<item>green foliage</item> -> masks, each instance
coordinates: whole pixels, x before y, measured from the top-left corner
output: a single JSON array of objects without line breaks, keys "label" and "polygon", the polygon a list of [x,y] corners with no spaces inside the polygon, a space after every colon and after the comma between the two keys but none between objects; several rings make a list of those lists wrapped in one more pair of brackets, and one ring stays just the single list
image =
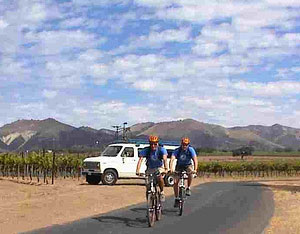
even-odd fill
[{"label": "green foliage", "polygon": [[254,150],[252,147],[246,146],[244,147],[243,147],[233,150],[232,153],[233,156],[243,156],[252,155],[252,154]]},{"label": "green foliage", "polygon": [[212,153],[216,151],[217,150],[213,148],[203,147],[201,148],[196,148],[196,152],[199,154],[204,153]]},{"label": "green foliage", "polygon": [[278,149],[274,151],[255,151],[253,154],[253,156],[291,156],[300,155],[299,152],[300,151],[296,151],[286,152],[282,149]]},{"label": "green foliage", "polygon": [[292,173],[297,174],[300,170],[300,159],[290,160],[286,160],[278,159],[280,160],[268,161],[227,161],[229,162],[221,161],[199,162],[198,165],[198,172],[207,173],[219,174],[223,174],[242,173],[249,172],[247,173],[259,172],[268,173],[272,172],[287,173]]},{"label": "green foliage", "polygon": [[33,168],[37,171],[48,171],[54,169],[56,174],[60,170],[78,171],[82,165],[83,161],[86,157],[85,155],[75,154],[77,155],[71,154],[56,154],[54,164],[53,166],[53,152],[47,152],[44,154],[41,152],[29,152],[31,153],[26,153],[22,155],[20,154],[14,154],[10,153],[0,154],[0,173],[5,174],[4,170],[11,172],[15,172],[17,167],[21,167],[28,166]]}]

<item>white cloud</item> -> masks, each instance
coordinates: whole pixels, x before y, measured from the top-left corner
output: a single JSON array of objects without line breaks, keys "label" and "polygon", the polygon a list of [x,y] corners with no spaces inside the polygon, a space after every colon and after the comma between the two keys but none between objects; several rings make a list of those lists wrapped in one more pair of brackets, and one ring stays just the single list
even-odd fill
[{"label": "white cloud", "polygon": [[194,48],[193,46],[193,50],[196,54],[201,55],[210,56],[216,53],[223,51],[225,49],[224,47],[219,45],[216,43],[208,43],[204,42],[199,44],[197,44]]},{"label": "white cloud", "polygon": [[253,95],[266,96],[283,96],[296,95],[300,94],[300,82],[294,81],[296,82],[290,81],[282,81],[276,82],[262,83],[252,82],[238,81],[240,82],[233,83],[232,86],[233,88],[244,91],[253,93]]},{"label": "white cloud", "polygon": [[9,24],[5,21],[1,19],[0,20],[0,30],[6,28]]},{"label": "white cloud", "polygon": [[90,73],[93,77],[94,79],[94,83],[98,85],[102,85],[106,83],[106,82],[110,77],[109,67],[107,65],[103,64],[95,64],[90,66]]},{"label": "white cloud", "polygon": [[295,75],[298,73],[300,73],[300,67],[291,67],[289,68],[281,68],[277,69],[277,72],[276,77],[280,79],[290,79]]},{"label": "white cloud", "polygon": [[296,73],[300,73],[300,67],[292,67],[291,70],[292,72]]},{"label": "white cloud", "polygon": [[157,80],[149,79],[147,80],[138,80],[133,83],[133,87],[134,87],[139,90],[151,92],[156,92],[169,90],[173,90],[173,85],[169,82]]},{"label": "white cloud", "polygon": [[86,19],[82,17],[80,17],[74,18],[76,17],[72,18],[66,19],[59,24],[60,26],[60,28],[69,28],[82,26],[86,26]]},{"label": "white cloud", "polygon": [[155,31],[150,31],[149,34],[141,36],[136,38],[132,38],[128,46],[121,46],[112,52],[112,54],[128,53],[134,51],[139,48],[159,48],[163,47],[165,43],[171,42],[175,42],[186,43],[190,41],[190,28],[181,28],[177,29],[172,29],[164,30],[159,32]]},{"label": "white cloud", "polygon": [[72,3],[79,6],[103,6],[117,4],[124,4],[128,3],[128,0],[100,0],[102,1],[94,0],[72,0]]},{"label": "white cloud", "polygon": [[74,48],[78,48],[86,49],[95,47],[96,45],[104,42],[103,38],[97,39],[95,35],[78,30],[74,31],[47,31],[36,33],[29,33],[25,36],[28,42],[37,43],[30,50],[34,51],[37,53],[45,55],[53,55],[68,51],[69,50]]},{"label": "white cloud", "polygon": [[95,62],[100,59],[104,56],[102,52],[100,50],[94,49],[89,49],[85,51],[84,51],[79,55],[78,59],[84,61],[88,61],[92,62],[95,61]]},{"label": "white cloud", "polygon": [[81,107],[75,107],[73,110],[74,113],[80,115],[85,115],[89,114],[89,110],[85,109]]},{"label": "white cloud", "polygon": [[[136,6],[131,5],[132,1],[106,0],[77,0],[60,3],[53,1],[13,1],[8,5],[2,4],[0,11],[0,55],[0,89],[2,97],[7,103],[0,102],[0,116],[7,116],[8,121],[16,118],[29,118],[40,119],[52,116],[61,121],[79,126],[106,127],[129,120],[133,123],[144,121],[162,121],[189,117],[205,122],[210,122],[225,125],[247,124],[291,123],[293,127],[299,123],[299,100],[300,88],[298,75],[300,68],[294,63],[299,56],[300,37],[295,27],[299,24],[297,19],[299,2],[291,0],[242,1],[196,0],[168,0],[164,1],[144,0],[135,0]],[[12,99],[20,103],[12,103],[6,92],[1,89],[9,86],[13,95]],[[93,92],[97,87],[105,99],[101,100]],[[97,14],[105,14],[105,20],[97,19]],[[134,100],[124,101],[131,96],[135,96]],[[105,94],[115,92],[114,98]],[[18,88],[26,82],[26,89]],[[35,89],[43,90],[32,95]],[[123,11],[116,13],[120,5]],[[285,68],[280,68],[277,64],[284,64]],[[114,7],[114,12],[110,13],[110,7]],[[110,85],[106,86],[109,80],[113,80]]]},{"label": "white cloud", "polygon": [[131,21],[137,20],[138,18],[137,14],[134,10],[133,12],[128,12],[121,14],[122,13],[112,15],[107,17],[105,21],[100,22],[100,27],[107,27],[109,28],[111,33],[118,34],[122,32],[125,26],[131,23]]},{"label": "white cloud", "polygon": [[228,17],[232,17],[234,22],[240,29],[244,31],[253,27],[258,27],[275,25],[279,25],[285,27],[290,27],[290,24],[286,21],[297,14],[291,15],[286,8],[288,6],[297,7],[299,4],[292,0],[284,2],[285,1],[233,1],[202,0],[201,2],[193,0],[188,1],[184,0],[157,1],[147,0],[135,0],[136,3],[143,6],[152,7],[157,9],[156,15],[160,18],[166,19],[181,20],[197,23],[205,23],[213,19]]},{"label": "white cloud", "polygon": [[298,0],[265,0],[266,2],[272,6],[288,7],[296,7],[300,6],[300,4]]},{"label": "white cloud", "polygon": [[53,90],[43,90],[43,96],[49,99],[55,98],[57,95],[57,91]]},{"label": "white cloud", "polygon": [[30,69],[25,67],[25,64],[21,62],[16,61],[13,59],[9,57],[5,57],[0,60],[0,80],[9,82],[7,81],[21,82],[27,80],[28,80],[30,73]]},{"label": "white cloud", "polygon": [[45,20],[47,15],[46,10],[46,9],[45,5],[37,3],[36,4],[30,5],[25,6],[22,10],[25,12],[23,13],[27,12],[24,15],[26,20],[34,22],[37,22]]},{"label": "white cloud", "polygon": [[168,6],[174,2],[174,0],[163,0],[159,1],[155,0],[135,0],[135,1],[138,5],[150,7],[164,7]]}]

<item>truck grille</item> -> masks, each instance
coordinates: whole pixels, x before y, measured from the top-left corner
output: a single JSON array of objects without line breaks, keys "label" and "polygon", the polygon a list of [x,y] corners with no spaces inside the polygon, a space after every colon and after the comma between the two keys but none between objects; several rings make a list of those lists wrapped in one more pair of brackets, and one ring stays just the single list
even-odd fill
[{"label": "truck grille", "polygon": [[84,162],[83,166],[85,170],[86,169],[99,169],[99,166],[96,165],[100,163],[98,162]]}]

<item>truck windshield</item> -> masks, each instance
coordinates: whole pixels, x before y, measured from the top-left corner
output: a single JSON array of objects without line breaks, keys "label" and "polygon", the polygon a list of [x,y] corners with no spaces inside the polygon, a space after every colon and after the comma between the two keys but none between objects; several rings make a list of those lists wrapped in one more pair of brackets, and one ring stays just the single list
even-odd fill
[{"label": "truck windshield", "polygon": [[122,146],[109,146],[103,151],[102,156],[108,156],[112,157],[117,156],[117,155],[120,151],[122,148]]}]

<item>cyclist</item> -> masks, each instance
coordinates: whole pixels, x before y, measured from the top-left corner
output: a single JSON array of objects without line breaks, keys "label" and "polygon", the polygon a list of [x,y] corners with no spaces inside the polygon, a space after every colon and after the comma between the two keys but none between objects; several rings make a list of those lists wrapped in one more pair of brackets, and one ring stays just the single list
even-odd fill
[{"label": "cyclist", "polygon": [[140,176],[140,169],[143,158],[146,158],[146,162],[147,168],[145,172],[147,174],[156,173],[154,172],[159,171],[158,180],[158,184],[160,188],[161,194],[161,201],[165,201],[164,186],[164,181],[162,176],[161,173],[165,173],[168,171],[167,160],[167,153],[166,149],[162,146],[158,146],[159,139],[157,136],[151,135],[148,140],[149,140],[150,147],[146,147],[145,149],[141,150],[139,154],[139,158],[136,169],[136,174]]},{"label": "cyclist", "polygon": [[[186,191],[186,195],[189,196],[191,195],[191,191],[190,187],[192,183],[193,173],[196,173],[198,165],[196,152],[195,152],[194,148],[190,146],[190,142],[189,138],[185,137],[181,139],[181,146],[173,151],[170,161],[170,171],[174,173],[173,165],[175,157],[177,160],[175,171],[178,172],[185,170],[188,174],[188,185]],[[178,196],[179,190],[178,188],[179,178],[177,174],[175,177],[173,188],[175,197],[174,207],[178,207],[179,201]],[[194,168],[193,170],[192,164],[192,160],[194,164]]]}]

